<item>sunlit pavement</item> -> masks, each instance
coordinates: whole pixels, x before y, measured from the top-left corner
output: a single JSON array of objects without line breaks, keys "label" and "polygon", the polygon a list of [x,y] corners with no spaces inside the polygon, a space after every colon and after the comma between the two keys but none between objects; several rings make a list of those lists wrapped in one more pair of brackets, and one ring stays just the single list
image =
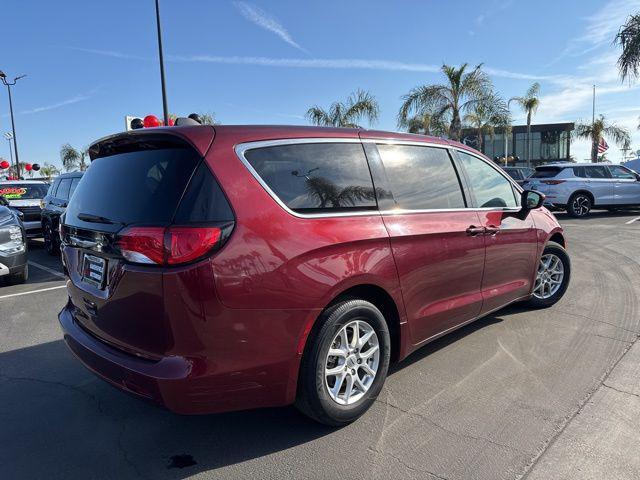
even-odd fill
[{"label": "sunlit pavement", "polygon": [[117,391],[85,370],[64,347],[56,317],[66,299],[57,258],[47,256],[39,244],[32,244],[29,284],[0,287],[0,478],[96,479],[149,478],[369,478],[537,478],[640,478],[640,346],[635,343],[640,332],[640,221],[629,222],[640,215],[640,211],[614,214],[596,211],[590,219],[576,220],[557,215],[566,228],[573,265],[573,282],[564,299],[549,310],[527,311],[513,306],[434,342],[394,368],[375,407],[356,423],[338,430],[318,425],[289,408],[192,417],[178,416]]}]

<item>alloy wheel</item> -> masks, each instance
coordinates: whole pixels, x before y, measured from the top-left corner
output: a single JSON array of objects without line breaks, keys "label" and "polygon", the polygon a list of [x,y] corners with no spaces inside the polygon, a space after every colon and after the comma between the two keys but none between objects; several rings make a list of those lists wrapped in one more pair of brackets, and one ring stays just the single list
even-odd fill
[{"label": "alloy wheel", "polygon": [[564,265],[561,259],[556,254],[544,254],[541,258],[538,268],[533,294],[536,298],[543,299],[547,299],[553,296],[561,287],[564,279]]},{"label": "alloy wheel", "polygon": [[332,340],[330,348],[326,358],[324,371],[325,379],[325,385],[330,396],[335,402],[341,405],[350,405],[361,399],[370,388],[375,379],[380,360],[380,346],[377,334],[371,325],[363,320],[354,320],[342,327]]},{"label": "alloy wheel", "polygon": [[574,198],[572,205],[575,214],[579,216],[583,216],[589,213],[590,209],[590,203],[591,203],[589,198],[583,195],[579,195]]}]

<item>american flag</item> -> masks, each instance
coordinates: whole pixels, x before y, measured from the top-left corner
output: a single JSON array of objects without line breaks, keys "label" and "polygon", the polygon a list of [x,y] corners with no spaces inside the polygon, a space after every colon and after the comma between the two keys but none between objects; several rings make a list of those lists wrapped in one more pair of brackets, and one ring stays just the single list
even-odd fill
[{"label": "american flag", "polygon": [[605,152],[609,147],[604,138],[601,138],[598,144],[598,153],[601,154]]}]

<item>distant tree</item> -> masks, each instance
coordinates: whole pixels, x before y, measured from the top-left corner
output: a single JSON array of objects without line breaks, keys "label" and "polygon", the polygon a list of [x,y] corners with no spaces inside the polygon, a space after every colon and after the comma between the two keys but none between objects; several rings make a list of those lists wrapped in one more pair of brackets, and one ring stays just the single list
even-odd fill
[{"label": "distant tree", "polygon": [[527,165],[530,166],[532,149],[531,140],[531,124],[533,115],[535,114],[540,104],[540,100],[539,96],[540,90],[540,86],[538,82],[532,84],[523,97],[515,97],[511,99],[516,102],[527,115],[527,123],[526,148],[527,156],[526,154]]},{"label": "distant tree", "polygon": [[477,65],[473,70],[468,71],[466,63],[457,68],[444,64],[441,69],[446,79],[445,83],[415,87],[402,97],[403,102],[398,115],[398,123],[401,125],[406,123],[412,114],[424,115],[426,113],[432,114],[443,121],[449,122],[448,131],[450,138],[460,141],[462,126],[462,117],[472,109],[474,105],[492,93],[492,84],[488,76],[481,69],[482,65]]},{"label": "distant tree", "polygon": [[85,159],[87,152],[86,150],[80,150],[76,149],[68,143],[61,146],[60,154],[63,166],[66,171],[70,171],[77,169],[81,171],[85,171],[87,169],[87,165]]},{"label": "distant tree", "polygon": [[491,94],[482,101],[474,104],[464,118],[465,122],[476,131],[478,140],[477,146],[478,150],[482,149],[484,135],[487,134],[493,139],[496,126],[505,129],[510,123],[510,115],[505,101],[495,94]]},{"label": "distant tree", "polygon": [[600,115],[593,123],[577,123],[573,132],[575,137],[581,139],[586,139],[591,141],[591,161],[595,164],[598,160],[598,145],[603,138],[607,139],[619,146],[623,148],[628,148],[630,141],[630,135],[627,130],[612,123],[607,122],[604,116]]},{"label": "distant tree", "polygon": [[622,80],[629,79],[627,80],[637,79],[640,75],[640,13],[629,16],[625,24],[620,29],[614,40],[615,44],[619,45],[623,49],[617,62]]},{"label": "distant tree", "polygon": [[50,179],[60,174],[60,170],[54,165],[45,162],[40,171],[41,176],[45,178]]},{"label": "distant tree", "polygon": [[202,125],[215,125],[219,123],[215,118],[215,114],[214,112],[210,112],[208,113],[200,113],[198,114]]},{"label": "distant tree", "polygon": [[426,113],[415,115],[403,121],[399,122],[399,127],[406,129],[409,133],[438,136],[446,136],[448,131],[447,125],[442,118],[432,113]]},{"label": "distant tree", "polygon": [[359,122],[365,118],[371,125],[377,121],[379,114],[379,106],[374,96],[367,92],[358,90],[349,96],[346,102],[334,102],[327,111],[318,106],[314,106],[308,109],[305,116],[313,125],[354,128],[360,128]]}]

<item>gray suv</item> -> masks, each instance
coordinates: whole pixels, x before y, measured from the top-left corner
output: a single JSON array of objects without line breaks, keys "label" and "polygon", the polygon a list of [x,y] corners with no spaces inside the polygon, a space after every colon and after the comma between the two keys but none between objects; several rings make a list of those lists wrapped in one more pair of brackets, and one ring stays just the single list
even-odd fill
[{"label": "gray suv", "polygon": [[586,217],[592,208],[600,208],[607,209],[612,211],[623,207],[634,206],[640,206],[640,175],[634,171],[620,165],[581,163],[564,163],[559,164],[550,164],[537,167],[535,173],[524,182],[523,188],[542,192],[546,195],[545,205],[565,210],[573,217]]}]

